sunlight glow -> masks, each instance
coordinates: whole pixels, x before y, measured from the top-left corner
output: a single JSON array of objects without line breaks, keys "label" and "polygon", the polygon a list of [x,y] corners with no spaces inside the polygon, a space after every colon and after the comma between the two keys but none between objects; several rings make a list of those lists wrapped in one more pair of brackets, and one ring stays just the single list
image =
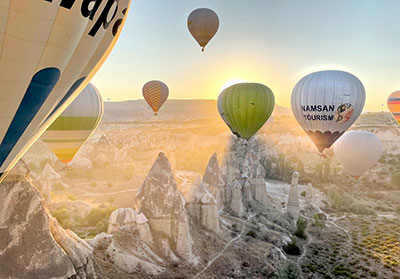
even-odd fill
[{"label": "sunlight glow", "polygon": [[221,92],[227,88],[233,85],[240,83],[245,83],[246,81],[242,79],[233,79],[228,81],[221,87],[220,92],[221,90]]}]

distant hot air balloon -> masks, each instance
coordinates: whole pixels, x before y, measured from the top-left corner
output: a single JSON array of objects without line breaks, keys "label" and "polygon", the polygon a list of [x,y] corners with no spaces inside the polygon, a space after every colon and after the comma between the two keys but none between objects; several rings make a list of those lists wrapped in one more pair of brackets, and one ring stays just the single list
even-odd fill
[{"label": "distant hot air balloon", "polygon": [[94,1],[79,0],[71,1],[31,0],[9,0],[0,2],[0,47],[1,51],[0,68],[0,182],[27,150],[88,83],[104,62],[115,44],[125,20],[130,0],[124,0]]},{"label": "distant hot air balloon", "polygon": [[336,157],[347,172],[354,177],[358,177],[367,171],[377,163],[378,163],[383,151],[383,147],[379,138],[375,135],[369,132],[363,131],[351,131],[346,133],[334,144],[334,152]]},{"label": "distant hot air balloon", "polygon": [[189,16],[188,19],[188,27],[190,32],[195,39],[202,48],[203,52],[206,46],[215,35],[217,33],[219,26],[219,19],[217,14],[213,10],[205,8],[195,9]]},{"label": "distant hot air balloon", "polygon": [[349,73],[341,71],[322,71],[310,74],[300,80],[293,89],[291,100],[292,110],[298,122],[312,140],[320,152],[328,148],[357,120],[363,109],[365,102],[365,90],[363,85],[358,78]]},{"label": "distant hot air balloon", "polygon": [[273,93],[268,87],[262,84],[252,83],[240,83],[223,90],[218,99],[218,109],[221,117],[235,135],[248,140],[265,124],[270,117],[273,111],[275,105],[275,101]]},{"label": "distant hot air balloon", "polygon": [[391,94],[390,95],[388,99],[387,104],[389,109],[399,125],[400,123],[400,91],[396,91]]},{"label": "distant hot air balloon", "polygon": [[49,147],[62,163],[68,164],[74,157],[90,136],[92,135],[99,124],[103,114],[103,107],[104,107],[102,99],[96,88],[90,83],[56,120],[47,130],[42,136],[42,139]]},{"label": "distant hot air balloon", "polygon": [[143,87],[143,94],[144,98],[146,101],[150,106],[154,112],[155,115],[157,115],[159,110],[165,102],[167,99],[169,95],[169,91],[168,86],[164,83],[160,81],[151,81],[146,83]]}]

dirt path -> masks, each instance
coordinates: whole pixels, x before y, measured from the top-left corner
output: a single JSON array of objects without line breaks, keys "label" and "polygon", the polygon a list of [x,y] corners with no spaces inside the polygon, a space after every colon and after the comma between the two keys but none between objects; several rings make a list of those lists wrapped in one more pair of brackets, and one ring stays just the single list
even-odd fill
[{"label": "dirt path", "polygon": [[94,196],[98,197],[99,196],[103,196],[114,195],[126,193],[137,192],[138,189],[131,189],[127,190],[123,190],[114,192],[100,193],[92,193],[85,191],[81,191],[84,193],[79,195],[80,196],[90,197]]},{"label": "dirt path", "polygon": [[241,233],[236,237],[227,243],[220,253],[208,262],[205,268],[196,274],[193,278],[193,279],[197,278],[207,270],[219,257],[221,257],[231,244],[235,242],[240,238],[242,237],[246,229],[246,223],[248,222],[256,216],[256,214],[252,214],[254,215],[249,216],[245,221],[241,219],[230,216],[228,217],[230,218],[241,221],[243,226]]}]

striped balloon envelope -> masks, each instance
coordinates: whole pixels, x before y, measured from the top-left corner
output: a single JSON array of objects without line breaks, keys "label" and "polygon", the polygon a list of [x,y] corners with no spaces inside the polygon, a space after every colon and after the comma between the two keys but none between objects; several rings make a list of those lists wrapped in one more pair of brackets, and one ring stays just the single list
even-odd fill
[{"label": "striped balloon envelope", "polygon": [[394,117],[399,125],[400,125],[400,91],[396,91],[391,94],[390,95],[387,102],[388,107]]},{"label": "striped balloon envelope", "polygon": [[100,123],[103,113],[104,107],[102,99],[96,88],[90,83],[56,120],[47,130],[42,136],[42,139],[49,147],[62,163],[68,164],[72,160],[79,150],[94,132]]},{"label": "striped balloon envelope", "polygon": [[91,1],[81,0],[0,0],[0,7],[0,149],[0,182],[28,149],[86,86],[105,61],[115,44],[122,29],[131,1],[126,0]]},{"label": "striped balloon envelope", "polygon": [[150,81],[146,83],[143,87],[143,94],[144,98],[154,112],[155,115],[158,115],[159,110],[168,98],[169,94],[169,90],[167,85],[161,81],[157,81],[153,80],[155,81]]}]

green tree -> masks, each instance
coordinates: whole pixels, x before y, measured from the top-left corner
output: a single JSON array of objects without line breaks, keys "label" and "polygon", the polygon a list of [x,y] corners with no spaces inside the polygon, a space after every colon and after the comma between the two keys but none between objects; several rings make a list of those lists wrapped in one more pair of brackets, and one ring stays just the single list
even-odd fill
[{"label": "green tree", "polygon": [[313,216],[313,222],[314,220],[313,225],[318,228],[318,233],[320,234],[322,230],[325,226],[325,222],[323,218],[321,218],[321,216],[317,213],[316,212]]},{"label": "green tree", "polygon": [[95,226],[100,223],[103,222],[108,222],[108,220],[111,214],[114,210],[114,208],[113,207],[109,207],[107,208],[96,208],[92,209],[88,215],[88,216],[85,217],[82,224],[84,226]]},{"label": "green tree", "polygon": [[68,212],[65,208],[61,208],[57,210],[56,210],[53,212],[52,213],[53,216],[64,229],[67,229],[71,227],[70,216]]},{"label": "green tree", "polygon": [[307,220],[303,217],[300,216],[297,221],[297,228],[294,234],[296,236],[300,238],[305,239],[307,238],[305,231],[307,227]]}]

